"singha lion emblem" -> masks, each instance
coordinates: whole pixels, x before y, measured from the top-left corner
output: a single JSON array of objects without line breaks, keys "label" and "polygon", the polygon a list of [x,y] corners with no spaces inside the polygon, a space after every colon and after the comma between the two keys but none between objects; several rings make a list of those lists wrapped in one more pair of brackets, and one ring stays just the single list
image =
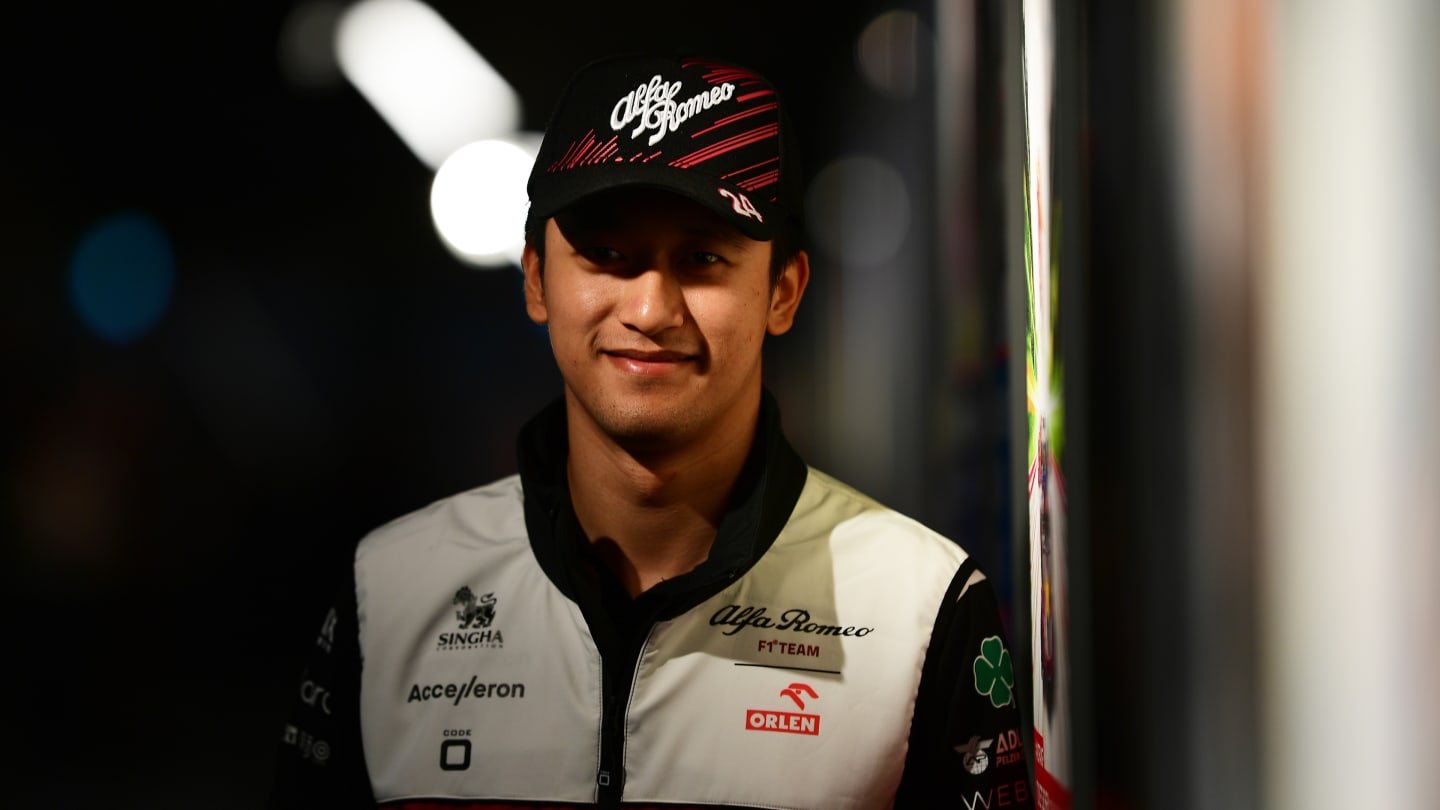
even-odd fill
[{"label": "singha lion emblem", "polygon": [[477,599],[474,593],[468,586],[463,586],[455,595],[452,604],[463,606],[455,612],[461,629],[486,628],[490,626],[495,617],[495,609],[496,599],[493,593],[488,593]]}]

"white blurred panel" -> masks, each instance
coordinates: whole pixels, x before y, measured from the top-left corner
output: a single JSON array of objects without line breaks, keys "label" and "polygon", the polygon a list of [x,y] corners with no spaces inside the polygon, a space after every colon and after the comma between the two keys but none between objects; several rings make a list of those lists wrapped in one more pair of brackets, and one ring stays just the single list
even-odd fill
[{"label": "white blurred panel", "polygon": [[1440,96],[1437,92],[1436,6],[1432,0],[1373,0],[1364,3],[1312,0],[1276,3],[1270,149],[1269,266],[1262,279],[1260,383],[1264,550],[1261,581],[1267,808],[1432,808],[1440,806],[1440,688],[1440,604],[1436,598],[1437,548],[1440,544],[1440,352],[1437,224],[1440,220]]}]

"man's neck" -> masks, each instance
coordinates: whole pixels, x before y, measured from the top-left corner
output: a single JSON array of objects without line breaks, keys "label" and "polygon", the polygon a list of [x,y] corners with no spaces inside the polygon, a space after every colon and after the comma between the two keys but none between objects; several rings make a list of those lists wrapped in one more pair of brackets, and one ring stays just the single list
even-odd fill
[{"label": "man's neck", "polygon": [[567,473],[574,513],[597,555],[634,597],[660,582],[688,572],[707,559],[732,490],[755,439],[758,410],[732,429],[708,431],[700,440],[677,447],[639,451],[622,446],[574,411],[579,405],[567,401],[567,431],[570,437]]}]

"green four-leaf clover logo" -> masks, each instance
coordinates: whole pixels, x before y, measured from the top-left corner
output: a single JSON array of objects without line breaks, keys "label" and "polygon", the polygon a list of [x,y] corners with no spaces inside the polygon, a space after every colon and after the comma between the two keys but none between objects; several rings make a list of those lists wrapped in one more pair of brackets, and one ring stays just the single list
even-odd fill
[{"label": "green four-leaf clover logo", "polygon": [[1010,656],[999,636],[992,636],[984,639],[981,646],[981,654],[974,659],[974,673],[976,690],[979,694],[988,696],[993,706],[997,708],[1008,705],[1013,698],[1014,675]]}]

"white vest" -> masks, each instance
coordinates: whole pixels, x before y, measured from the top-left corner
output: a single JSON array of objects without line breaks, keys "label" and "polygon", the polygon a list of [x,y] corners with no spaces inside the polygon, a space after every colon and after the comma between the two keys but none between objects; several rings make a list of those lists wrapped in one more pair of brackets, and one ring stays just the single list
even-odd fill
[{"label": "white vest", "polygon": [[[938,534],[812,469],[789,520],[770,549],[743,575],[680,617],[655,624],[641,650],[624,714],[624,801],[716,804],[834,810],[888,806],[900,781],[921,669],[939,606],[966,552]],[[582,611],[541,571],[528,538],[518,475],[440,502],[376,530],[358,547],[355,568],[361,654],[361,713],[365,757],[378,802],[410,798],[593,802],[600,782],[618,776],[600,773],[603,667]]]}]

